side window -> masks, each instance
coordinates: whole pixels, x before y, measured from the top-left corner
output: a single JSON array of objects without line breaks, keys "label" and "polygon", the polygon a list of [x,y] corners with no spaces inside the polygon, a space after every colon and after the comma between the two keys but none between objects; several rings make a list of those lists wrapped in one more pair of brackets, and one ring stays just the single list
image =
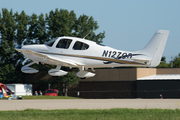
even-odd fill
[{"label": "side window", "polygon": [[85,50],[89,48],[89,45],[82,42],[76,41],[76,42],[73,47],[74,50]]},{"label": "side window", "polygon": [[56,48],[59,48],[68,49],[72,41],[73,40],[67,39],[61,39],[60,41],[59,39],[58,45],[57,43]]}]

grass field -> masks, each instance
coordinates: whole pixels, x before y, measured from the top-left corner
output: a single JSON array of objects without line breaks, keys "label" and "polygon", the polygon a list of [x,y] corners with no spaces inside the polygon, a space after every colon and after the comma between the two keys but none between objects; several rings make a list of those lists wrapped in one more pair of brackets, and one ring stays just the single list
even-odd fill
[{"label": "grass field", "polygon": [[[74,97],[70,97],[66,96],[68,97],[64,96],[22,96],[24,100],[25,99],[79,99],[81,98]],[[0,98],[0,100],[4,100],[4,98]]]},{"label": "grass field", "polygon": [[119,109],[99,110],[80,110],[76,109],[72,110],[42,110],[30,109],[26,109],[28,110],[18,111],[0,111],[0,119],[3,120],[48,120],[179,120],[180,118],[180,109],[171,110],[163,109]]},{"label": "grass field", "polygon": [[74,97],[70,97],[66,96],[68,97],[64,96],[22,96],[24,100],[25,99],[79,99],[81,98]]}]

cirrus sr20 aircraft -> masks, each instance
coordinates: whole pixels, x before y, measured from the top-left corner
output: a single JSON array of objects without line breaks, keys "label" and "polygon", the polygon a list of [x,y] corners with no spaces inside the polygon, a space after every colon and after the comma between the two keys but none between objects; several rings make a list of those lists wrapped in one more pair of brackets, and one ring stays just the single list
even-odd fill
[{"label": "cirrus sr20 aircraft", "polygon": [[103,67],[109,67],[132,66],[137,66],[154,67],[158,65],[159,65],[165,46],[169,34],[169,30],[158,30],[154,35],[149,42],[142,50],[136,51],[130,52],[132,51],[125,51],[119,50],[106,46],[97,43],[92,41],[80,38],[72,37],[61,37],[55,38],[46,43],[42,45],[25,45],[21,47],[16,48],[17,51],[22,52],[23,55],[28,58],[32,60],[33,62],[24,66],[21,68],[22,72],[27,73],[36,73],[39,71],[35,69],[30,67],[33,64],[40,64],[38,63],[55,65],[58,66],[54,69],[49,70],[48,73],[53,76],[62,76],[67,74],[68,72],[61,70],[60,71],[61,66],[71,67],[69,68],[75,67],[79,68],[79,73],[78,71],[76,75],[81,78],[86,78],[93,77],[95,74],[91,72],[85,71],[89,68],[91,68],[94,72],[94,68]]}]

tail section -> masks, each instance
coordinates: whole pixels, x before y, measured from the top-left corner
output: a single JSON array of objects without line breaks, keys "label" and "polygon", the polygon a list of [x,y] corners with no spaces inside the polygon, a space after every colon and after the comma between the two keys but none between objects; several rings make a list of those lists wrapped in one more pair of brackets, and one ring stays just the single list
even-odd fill
[{"label": "tail section", "polygon": [[141,50],[136,52],[136,53],[145,55],[150,58],[150,62],[149,66],[151,67],[155,67],[158,66],[161,60],[166,43],[169,33],[169,31],[167,30],[160,30],[158,31],[157,31],[146,46],[146,47]]}]

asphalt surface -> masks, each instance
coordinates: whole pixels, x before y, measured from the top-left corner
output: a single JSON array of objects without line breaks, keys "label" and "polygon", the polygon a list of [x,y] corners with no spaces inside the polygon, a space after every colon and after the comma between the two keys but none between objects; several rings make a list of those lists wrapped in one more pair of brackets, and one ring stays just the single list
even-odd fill
[{"label": "asphalt surface", "polygon": [[124,108],[143,109],[157,108],[162,109],[180,109],[180,99],[57,99],[49,100],[45,99],[47,100],[0,100],[0,111],[9,110],[16,110],[35,109],[49,110],[56,109],[103,109],[120,108]]}]

